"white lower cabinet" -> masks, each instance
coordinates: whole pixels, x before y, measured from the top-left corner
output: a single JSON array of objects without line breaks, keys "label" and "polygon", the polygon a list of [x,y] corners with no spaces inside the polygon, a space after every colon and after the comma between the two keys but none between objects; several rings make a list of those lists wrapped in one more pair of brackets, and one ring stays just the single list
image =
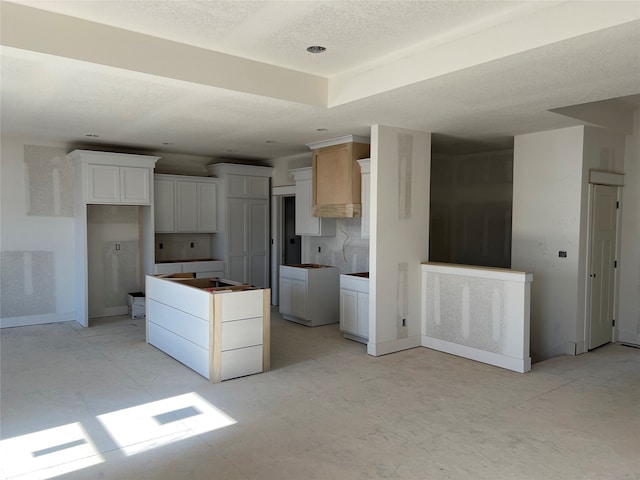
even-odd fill
[{"label": "white lower cabinet", "polygon": [[340,328],[346,338],[364,343],[368,343],[369,333],[369,279],[346,274],[340,275]]},{"label": "white lower cabinet", "polygon": [[224,261],[214,260],[212,261],[178,262],[159,263],[155,264],[155,274],[164,274],[185,273],[190,272],[195,273],[195,278],[201,278],[224,277]]},{"label": "white lower cabinet", "polygon": [[338,323],[339,319],[338,305],[339,301],[339,273],[336,267],[313,265],[315,266],[280,266],[280,291],[279,308],[284,319],[309,326],[316,326],[334,323]]}]

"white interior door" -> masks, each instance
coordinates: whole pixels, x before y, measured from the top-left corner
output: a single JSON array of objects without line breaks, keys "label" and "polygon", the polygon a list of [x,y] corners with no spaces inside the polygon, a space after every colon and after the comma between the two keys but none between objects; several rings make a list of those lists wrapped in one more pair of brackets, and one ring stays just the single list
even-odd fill
[{"label": "white interior door", "polygon": [[617,186],[594,185],[591,215],[591,238],[589,292],[590,297],[589,308],[589,350],[612,341],[615,281],[615,263],[617,224]]}]

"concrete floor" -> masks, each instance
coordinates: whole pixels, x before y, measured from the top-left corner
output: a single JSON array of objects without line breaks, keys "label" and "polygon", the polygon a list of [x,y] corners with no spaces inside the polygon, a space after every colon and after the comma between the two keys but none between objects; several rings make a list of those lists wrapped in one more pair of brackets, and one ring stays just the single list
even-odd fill
[{"label": "concrete floor", "polygon": [[640,350],[615,344],[575,357],[560,357],[536,364],[531,372],[522,375],[420,347],[377,358],[365,354],[365,346],[342,338],[336,325],[310,328],[287,322],[274,312],[272,322],[272,372],[213,384],[144,342],[144,321],[120,317],[98,320],[88,330],[71,323],[4,329],[1,333],[1,461],[4,478],[139,479],[298,479],[640,479]]}]

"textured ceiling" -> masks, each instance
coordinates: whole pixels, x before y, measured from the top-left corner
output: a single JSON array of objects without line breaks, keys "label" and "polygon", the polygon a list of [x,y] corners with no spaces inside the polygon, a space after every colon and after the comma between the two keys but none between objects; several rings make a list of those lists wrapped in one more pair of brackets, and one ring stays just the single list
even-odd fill
[{"label": "textured ceiling", "polygon": [[[163,151],[222,158],[271,159],[306,152],[306,143],[348,134],[367,135],[374,123],[436,132],[435,143],[442,148],[458,146],[466,139],[473,145],[506,145],[515,134],[580,124],[577,120],[548,110],[640,94],[640,2],[606,2],[608,13],[601,16],[590,1],[590,17],[566,27],[548,19],[571,18],[580,2],[558,2],[410,1],[360,2],[124,1],[21,2],[39,10],[2,1],[1,133],[72,145],[87,143],[150,151]],[[146,36],[133,37],[130,52],[115,47],[120,31],[102,30],[89,20]],[[329,108],[330,96],[350,81],[351,93]],[[303,51],[310,44],[323,44],[329,51],[318,56]],[[161,43],[152,36],[187,45],[174,47],[181,57],[169,54],[175,45]],[[502,54],[487,57],[488,38]],[[60,14],[84,20],[70,25]],[[442,59],[437,65],[423,65],[424,59]],[[264,71],[255,60],[278,68]],[[234,55],[237,59],[212,56],[216,52]],[[132,65],[126,55],[139,60]],[[361,95],[358,84],[369,92]],[[98,133],[97,140],[84,136]],[[12,35],[9,26],[18,25]]]}]

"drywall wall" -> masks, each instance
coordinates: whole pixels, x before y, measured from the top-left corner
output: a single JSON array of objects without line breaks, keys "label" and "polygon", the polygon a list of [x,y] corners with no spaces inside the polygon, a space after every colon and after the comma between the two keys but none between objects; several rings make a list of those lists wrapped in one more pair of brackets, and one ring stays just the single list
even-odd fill
[{"label": "drywall wall", "polygon": [[624,162],[625,184],[622,190],[622,227],[620,243],[619,302],[617,321],[618,339],[621,341],[640,345],[640,109],[636,109],[634,113],[633,132],[626,137]]},{"label": "drywall wall", "polygon": [[1,143],[0,184],[0,211],[1,215],[0,242],[0,268],[2,272],[2,282],[0,296],[0,326],[6,327],[71,320],[75,318],[74,272],[75,268],[74,235],[73,204],[73,193],[70,200],[66,188],[73,192],[73,171],[66,158],[66,150],[57,146],[38,145],[34,146],[22,139],[3,135]]},{"label": "drywall wall", "polygon": [[367,350],[370,355],[380,355],[421,345],[421,262],[428,259],[429,203],[431,144],[430,133],[375,125],[371,129],[371,218],[370,257],[370,335]]},{"label": "drywall wall", "polygon": [[[625,139],[622,134],[596,127],[585,126],[516,136],[514,150],[514,188],[513,213],[512,268],[534,272],[531,299],[531,356],[535,362],[560,354],[578,354],[586,351],[588,330],[586,314],[588,283],[587,260],[588,256],[589,170],[624,171]],[[559,252],[567,252],[562,258]]]},{"label": "drywall wall", "polygon": [[484,266],[509,268],[511,263],[511,227],[513,160],[513,150],[457,155],[448,155],[436,154],[432,155],[431,176],[430,222],[430,261]]},{"label": "drywall wall", "polygon": [[369,238],[361,238],[361,218],[350,219],[344,218],[336,220],[336,235],[321,237],[304,237],[303,244],[302,259],[303,263],[315,263],[334,266],[338,268],[340,273],[348,273],[369,271]]},{"label": "drywall wall", "polygon": [[285,186],[295,184],[293,176],[289,174],[289,170],[299,168],[309,167],[312,166],[312,153],[310,151],[305,153],[274,159],[271,163],[274,169],[272,177],[272,187]]},{"label": "drywall wall", "polygon": [[[583,141],[584,130],[583,126],[516,136],[514,141],[513,206],[512,237],[512,269],[533,272],[534,276],[531,292],[531,357],[534,362],[557,355],[572,352],[571,347],[576,339],[578,304],[578,277],[579,263]],[[567,257],[559,258],[559,251],[567,251]]]},{"label": "drywall wall", "polygon": [[[617,172],[624,172],[625,148],[625,138],[624,134],[598,127],[584,126],[583,157],[580,224],[580,235],[578,281],[577,318],[575,336],[575,354],[585,353],[588,348],[588,320],[587,316],[589,280],[588,261],[590,254],[588,242],[589,232],[590,199],[589,176],[590,170]],[[628,186],[633,190],[633,185]],[[614,304],[618,302],[614,299]]]},{"label": "drywall wall", "polygon": [[192,233],[159,233],[155,235],[155,258],[156,262],[172,260],[207,259],[211,258],[211,236],[216,234]]}]

